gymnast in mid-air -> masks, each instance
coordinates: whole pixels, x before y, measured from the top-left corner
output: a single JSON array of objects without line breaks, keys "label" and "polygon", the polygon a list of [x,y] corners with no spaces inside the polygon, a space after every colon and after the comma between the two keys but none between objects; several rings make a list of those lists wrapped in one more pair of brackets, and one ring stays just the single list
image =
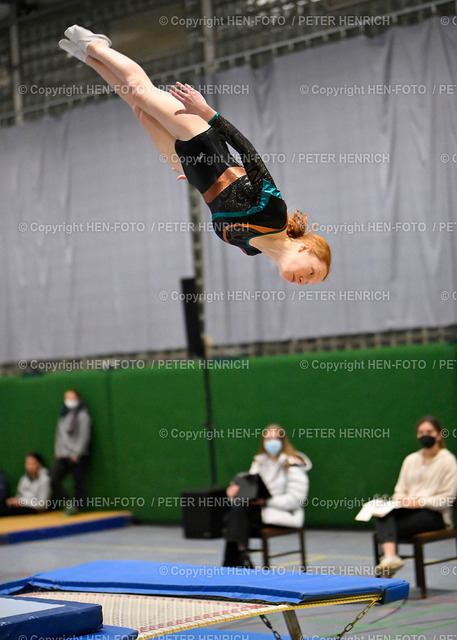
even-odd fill
[{"label": "gymnast in mid-air", "polygon": [[[95,33],[74,24],[65,31],[65,37],[58,45],[69,54],[89,65],[128,103],[141,124],[145,128],[162,157],[180,174],[178,178],[186,178],[200,193],[211,211],[213,228],[221,239],[240,248],[248,255],[264,254],[277,265],[281,278],[299,285],[317,283],[327,278],[331,261],[331,251],[325,239],[308,229],[307,216],[297,211],[292,216],[288,215],[286,205],[267,168],[252,145],[234,126],[208,105],[203,96],[187,84],[176,83],[168,93],[154,86],[142,68],[129,58],[114,50],[108,37]],[[227,143],[241,155],[242,166],[238,163],[229,150]]]}]

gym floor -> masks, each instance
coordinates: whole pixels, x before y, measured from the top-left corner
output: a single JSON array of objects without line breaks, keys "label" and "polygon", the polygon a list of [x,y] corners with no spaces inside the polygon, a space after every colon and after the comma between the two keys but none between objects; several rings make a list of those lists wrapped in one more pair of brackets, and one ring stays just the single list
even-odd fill
[{"label": "gym floor", "polygon": [[[221,565],[223,541],[185,539],[180,526],[131,525],[121,529],[5,546],[0,546],[0,583],[24,577],[39,572],[99,560],[132,559],[207,565]],[[413,560],[408,560],[396,576],[411,583],[410,599],[382,606],[376,606],[344,637],[355,640],[457,640],[457,563],[453,561],[425,568],[429,596],[424,601],[415,585]],[[370,531],[327,530],[309,529],[306,535],[308,571],[316,573],[352,575],[373,577],[372,535]],[[303,609],[297,612],[303,634],[308,637],[324,638],[337,635],[362,610],[363,604]],[[454,541],[433,543],[424,549],[427,559],[455,556]],[[265,633],[271,633],[257,617],[225,624],[222,628]],[[272,625],[281,634],[287,633],[281,613],[268,616]],[[298,571],[298,556],[286,556],[280,565],[291,571]],[[295,539],[272,540],[272,552],[287,545]],[[261,555],[252,554],[253,563],[260,565]]]}]

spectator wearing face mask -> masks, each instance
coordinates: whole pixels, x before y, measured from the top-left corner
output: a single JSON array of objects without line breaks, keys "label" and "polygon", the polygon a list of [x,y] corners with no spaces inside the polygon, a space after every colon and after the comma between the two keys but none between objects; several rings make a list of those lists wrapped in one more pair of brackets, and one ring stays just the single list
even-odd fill
[{"label": "spectator wearing face mask", "polygon": [[3,504],[0,508],[0,517],[7,516],[33,514],[38,513],[49,508],[49,502],[51,494],[51,488],[49,474],[45,466],[43,459],[40,454],[34,452],[26,453],[25,460],[25,469],[26,473],[20,478],[15,496],[5,499]]},{"label": "spectator wearing face mask", "polygon": [[435,416],[425,416],[416,423],[416,433],[421,449],[407,456],[403,462],[392,499],[400,503],[401,507],[393,510],[385,516],[375,518],[378,539],[382,544],[383,556],[375,571],[379,575],[392,575],[403,566],[404,562],[397,554],[397,542],[401,539],[407,539],[416,534],[452,526],[450,506],[457,493],[457,461],[454,455],[447,450],[443,437],[443,427]]},{"label": "spectator wearing face mask", "polygon": [[[55,459],[51,474],[53,500],[62,501],[62,506],[66,506],[66,511],[75,512],[84,507],[85,491],[85,485],[84,481],[86,461],[88,456],[91,433],[91,419],[83,400],[76,390],[67,390],[64,395],[64,403],[58,420],[55,441]],[[69,497],[62,483],[69,474],[73,477],[74,501],[70,504]]]},{"label": "spectator wearing face mask", "polygon": [[[249,471],[250,474],[259,474],[270,494],[270,498],[251,500],[248,504],[243,500],[234,501],[226,517],[225,549],[224,566],[233,566],[252,567],[247,550],[250,530],[266,525],[272,525],[290,527],[301,527],[304,523],[304,506],[309,486],[308,472],[313,466],[306,455],[295,450],[289,441],[282,426],[272,424],[264,429],[262,441],[258,453],[254,458]],[[239,486],[232,482],[227,489],[227,496],[234,499],[239,491]]]}]

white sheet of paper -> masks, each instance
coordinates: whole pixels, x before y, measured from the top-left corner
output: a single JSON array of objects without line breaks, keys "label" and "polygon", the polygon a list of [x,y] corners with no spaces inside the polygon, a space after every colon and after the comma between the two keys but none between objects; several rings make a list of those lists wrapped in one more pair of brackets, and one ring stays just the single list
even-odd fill
[{"label": "white sheet of paper", "polygon": [[400,502],[393,500],[374,499],[364,504],[362,508],[355,517],[355,520],[362,521],[369,521],[373,516],[382,517],[388,514],[394,509],[399,508],[402,506]]}]

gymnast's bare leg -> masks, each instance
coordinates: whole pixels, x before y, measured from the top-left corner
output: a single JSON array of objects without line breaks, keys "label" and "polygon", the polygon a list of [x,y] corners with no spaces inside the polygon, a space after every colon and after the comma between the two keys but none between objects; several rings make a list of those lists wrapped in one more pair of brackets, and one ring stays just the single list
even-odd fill
[{"label": "gymnast's bare leg", "polygon": [[174,169],[181,171],[179,160],[175,157],[174,142],[178,139],[186,141],[207,130],[210,126],[200,116],[183,112],[181,102],[170,94],[154,86],[142,68],[126,56],[112,49],[109,38],[101,34],[96,34],[76,24],[65,31],[66,39],[60,41],[59,46],[71,55],[88,64],[101,75],[132,108],[135,114],[150,135],[159,151],[164,154]]},{"label": "gymnast's bare leg", "polygon": [[[158,121],[175,139],[188,140],[209,128],[208,124],[199,116],[175,112],[182,110],[182,104],[170,94],[154,86],[142,68],[126,56],[112,49],[106,40],[96,38],[85,45],[85,50],[88,56],[99,61],[120,80],[121,85],[126,86],[139,107]],[[78,35],[72,35],[74,43],[78,43]]]},{"label": "gymnast's bare leg", "polygon": [[85,62],[99,74],[123,100],[129,104],[138,120],[149,134],[155,146],[158,151],[177,172],[182,173],[182,167],[176,154],[174,145],[175,139],[160,123],[158,120],[145,111],[139,106],[133,93],[130,91],[128,86],[123,84],[121,79],[100,61],[90,55],[86,58]]}]

